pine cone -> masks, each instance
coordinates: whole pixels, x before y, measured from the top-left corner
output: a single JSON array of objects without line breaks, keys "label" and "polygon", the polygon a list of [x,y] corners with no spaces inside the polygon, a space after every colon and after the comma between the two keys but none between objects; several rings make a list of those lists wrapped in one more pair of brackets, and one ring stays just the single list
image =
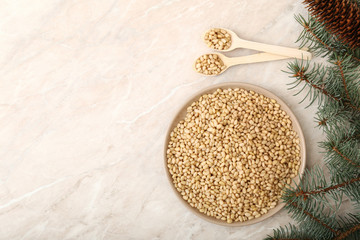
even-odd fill
[{"label": "pine cone", "polygon": [[307,6],[310,13],[323,23],[326,29],[330,32],[336,35],[338,39],[344,43],[349,45],[353,49],[360,47],[360,9],[358,5],[350,0],[327,0],[323,1],[319,0],[304,0],[304,2]]}]

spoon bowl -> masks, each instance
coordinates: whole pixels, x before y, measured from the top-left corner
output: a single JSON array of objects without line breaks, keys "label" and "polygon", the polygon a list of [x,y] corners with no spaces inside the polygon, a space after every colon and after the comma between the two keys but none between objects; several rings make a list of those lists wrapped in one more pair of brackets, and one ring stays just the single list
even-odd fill
[{"label": "spoon bowl", "polygon": [[[229,64],[229,59],[231,58],[229,58],[224,55],[220,53],[214,53],[211,55],[217,55],[224,64],[225,68],[221,70],[221,72],[217,74],[207,74],[200,72],[196,69],[197,61],[195,61],[193,65],[193,69],[198,73],[205,76],[216,76],[221,74],[225,71],[231,66],[227,65]],[[203,54],[202,56],[209,55],[207,54]],[[197,58],[198,59],[201,57]]]},{"label": "spoon bowl", "polygon": [[[222,29],[226,31],[230,34],[231,38],[231,44],[229,48],[224,50],[217,49],[215,48],[211,48],[217,51],[224,52],[228,52],[233,50],[237,48],[238,42],[237,44],[239,37],[234,32],[228,29],[222,28],[218,28],[221,29]],[[203,39],[205,40],[205,38],[206,34],[210,31],[206,31],[203,35]],[[234,45],[234,41],[236,42]]]}]

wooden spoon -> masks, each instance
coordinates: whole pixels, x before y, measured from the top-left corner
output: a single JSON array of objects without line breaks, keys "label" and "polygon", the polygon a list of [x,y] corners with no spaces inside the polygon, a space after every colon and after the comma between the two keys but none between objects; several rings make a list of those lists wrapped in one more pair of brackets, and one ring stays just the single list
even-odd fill
[{"label": "wooden spoon", "polygon": [[[292,58],[302,59],[309,60],[312,58],[312,54],[309,52],[302,50],[301,50],[294,48],[283,47],[279,46],[266,44],[250,41],[245,40],[238,37],[237,34],[230,30],[229,29],[221,28],[222,29],[228,32],[231,36],[231,41],[232,39],[231,45],[228,49],[224,50],[214,49],[222,52],[226,52],[231,51],[237,48],[243,48],[255,50],[274,54],[286,56]],[[207,32],[204,35],[203,39],[205,40],[205,36]]]},{"label": "wooden spoon", "polygon": [[[210,75],[199,72],[196,68],[196,66],[197,62],[194,63],[193,67],[195,71],[206,76],[215,76],[220,74],[227,70],[230,67],[235,65],[262,62],[278,60],[287,59],[291,57],[281,55],[277,55],[268,53],[259,53],[251,55],[230,58],[225,56],[225,55],[218,53],[214,53],[211,55],[218,55],[218,56],[222,61],[224,63],[225,67],[220,73],[216,74],[210,74]],[[208,54],[203,54],[206,55]]]}]

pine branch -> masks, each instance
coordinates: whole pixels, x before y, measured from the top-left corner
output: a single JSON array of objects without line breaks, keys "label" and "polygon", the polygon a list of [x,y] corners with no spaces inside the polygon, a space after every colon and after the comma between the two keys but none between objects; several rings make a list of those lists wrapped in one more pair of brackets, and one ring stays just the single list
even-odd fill
[{"label": "pine branch", "polygon": [[[349,179],[343,179],[338,181],[334,181],[330,183],[326,180],[324,173],[322,172],[322,168],[316,167],[310,170],[306,170],[299,183],[294,187],[289,186],[284,189],[284,193],[282,199],[286,202],[293,202],[302,203],[308,201],[317,201],[326,203],[329,202],[329,198],[330,196],[335,203],[340,203],[342,199],[342,195],[343,193],[347,194],[347,189],[360,185],[360,176]],[[338,205],[328,207],[332,208],[335,212],[338,207]]]},{"label": "pine branch", "polygon": [[316,20],[309,15],[307,21],[302,15],[298,15],[294,17],[298,23],[302,25],[304,29],[301,33],[297,41],[300,42],[300,47],[308,46],[311,52],[318,56],[322,56],[324,57],[330,54],[330,55],[337,52],[336,48],[332,47],[333,43],[332,37],[319,23],[315,21]]},{"label": "pine branch", "polygon": [[[347,184],[340,189],[342,193],[349,197],[352,201],[360,203],[360,182],[352,180],[360,177],[360,167],[359,169],[360,161],[360,121],[351,123],[351,127],[346,130],[333,128],[332,130],[324,129],[328,139],[319,145],[326,151],[325,160],[328,168],[331,174],[331,180],[333,185],[340,184],[347,182],[351,182],[351,184]],[[335,146],[336,152],[334,149]]]},{"label": "pine branch", "polygon": [[355,232],[360,230],[360,224],[358,224],[349,229],[345,232],[343,232],[333,239],[336,240],[340,240],[344,239],[350,235],[351,234]]},{"label": "pine branch", "polygon": [[345,160],[347,161],[352,165],[358,168],[360,168],[360,165],[356,163],[352,160],[351,160],[348,158],[342,153],[334,146],[332,148],[333,152],[334,151],[338,154]]},{"label": "pine branch", "polygon": [[354,118],[353,117],[354,112],[349,110],[339,102],[335,101],[328,101],[327,104],[320,106],[318,112],[315,114],[317,115],[315,119],[320,127],[321,127],[332,130],[341,129],[346,129],[349,124],[350,119]]},{"label": "pine branch", "polygon": [[352,108],[352,109],[356,111],[360,111],[360,108],[356,107],[353,105],[347,102],[345,102],[345,104]]},{"label": "pine branch", "polygon": [[273,232],[273,236],[269,236],[269,234],[265,240],[309,240],[313,239],[308,233],[300,230],[295,227],[294,225],[290,224],[283,227],[279,227],[278,229],[274,229]]},{"label": "pine branch", "polygon": [[346,96],[348,99],[349,101],[350,99],[349,93],[347,89],[346,80],[344,74],[343,68],[341,64],[343,63],[339,60],[334,63],[337,65],[338,65],[341,75],[342,80],[344,87],[345,93],[346,91]]},{"label": "pine branch", "polygon": [[331,236],[326,236],[322,235],[318,232],[310,232],[305,229],[300,227],[299,229],[295,226],[291,224],[273,230],[273,236],[267,236],[266,240],[312,240],[317,239],[322,240],[326,239],[339,240],[346,239],[350,240],[352,239],[357,240],[360,236],[360,219],[358,215],[348,214],[347,217],[340,218],[336,225],[332,230],[336,232]]},{"label": "pine branch", "polygon": [[338,57],[342,57],[351,56],[352,60],[356,62],[360,62],[360,49],[352,49],[342,43],[343,42],[336,41],[336,39],[331,33],[327,31],[323,24],[319,22],[314,18],[310,16],[306,19],[302,15],[298,15],[294,17],[300,25],[301,24],[304,28],[296,42],[300,42],[300,48],[305,46],[309,47],[310,51],[314,53],[316,56],[320,56],[324,57],[328,56],[332,59],[336,59]]},{"label": "pine branch", "polygon": [[340,99],[328,93],[324,88],[324,87],[314,84],[309,80],[308,76],[305,75],[304,68],[300,69],[299,71],[292,76],[297,77],[299,77],[300,81],[304,81],[310,85],[312,87],[318,90],[328,97],[329,97],[337,101]]},{"label": "pine branch", "polygon": [[339,232],[328,224],[327,224],[318,217],[306,210],[299,206],[297,203],[294,202],[290,203],[290,204],[296,208],[304,214],[310,218],[314,221],[318,223],[330,231],[335,234],[338,234]]},{"label": "pine branch", "polygon": [[[338,209],[333,209],[329,203],[327,196],[331,196],[340,207],[341,199],[342,199],[341,194],[342,192],[348,195],[351,199],[360,200],[360,173],[356,178],[341,182],[328,184],[320,167],[316,167],[311,170],[312,171],[306,170],[299,184],[294,187],[285,188],[284,191],[283,200],[289,204],[286,207],[292,215],[293,218],[300,223],[300,228],[302,233],[307,233],[307,237],[311,239],[332,239],[349,230],[354,224],[354,222],[345,221],[343,228],[338,224],[334,214]],[[296,234],[296,230],[288,229],[288,232],[283,229],[281,230],[286,231],[276,235],[274,230],[274,237],[269,239],[281,239],[292,238],[305,239],[303,238],[299,238]],[[328,205],[329,209],[325,209],[323,204]],[[359,194],[355,197],[350,197],[355,195]]]},{"label": "pine branch", "polygon": [[[355,49],[349,46],[360,46],[360,41],[356,40],[359,32],[353,31],[360,23],[359,12],[360,0],[328,0],[331,2],[315,0],[304,0],[312,4],[315,12],[325,21],[320,22],[315,18],[310,16],[305,20],[301,15],[294,17],[304,27],[299,37],[300,47],[306,47],[317,56],[328,57],[326,64],[313,64],[310,68],[310,63],[294,61],[288,64],[288,73],[293,80],[290,89],[300,87],[296,95],[306,90],[305,96],[300,103],[309,98],[309,106],[317,100],[319,107],[316,120],[326,135],[326,140],[319,145],[326,153],[325,158],[326,166],[330,171],[330,180],[326,179],[322,169],[318,168],[305,172],[299,183],[284,189],[282,199],[286,204],[286,208],[294,220],[299,223],[299,228],[291,226],[274,230],[274,236],[266,239],[360,239],[360,216],[348,214],[348,217],[337,216],[344,194],[350,199],[356,209],[360,212],[360,64],[360,48]],[[344,7],[345,1],[351,1],[353,5]],[[346,40],[347,44],[339,40],[339,35]],[[344,26],[355,26],[351,31]],[[342,25],[336,25],[335,19],[340,21]],[[321,9],[334,10],[321,12]],[[340,27],[341,31],[334,27],[335,25]],[[333,35],[334,31],[338,32],[337,36]],[[328,25],[334,26],[327,30]],[[341,12],[341,16],[335,14]],[[348,12],[352,16],[347,16]]]},{"label": "pine branch", "polygon": [[330,61],[330,63],[334,64],[334,67],[330,67],[331,71],[333,75],[333,80],[341,81],[341,87],[339,90],[341,93],[342,102],[346,105],[350,106],[353,110],[360,111],[360,96],[359,98],[360,92],[360,69],[359,64],[354,64],[350,57],[346,57],[342,58],[339,57],[336,61]]},{"label": "pine branch", "polygon": [[351,56],[357,61],[360,62],[360,58],[356,57],[356,55]]},{"label": "pine branch", "polygon": [[334,48],[331,47],[319,38],[315,33],[309,26],[310,25],[307,25],[303,24],[303,26],[307,32],[311,34],[315,39],[327,49],[332,52],[335,52]]},{"label": "pine branch", "polygon": [[360,238],[360,219],[359,215],[349,214],[345,217],[340,217],[339,221],[338,222],[339,227],[338,228],[340,233],[333,239],[335,240],[348,239],[348,240],[352,239],[356,239],[356,240]]},{"label": "pine branch", "polygon": [[285,207],[293,219],[300,223],[299,227],[302,231],[307,233],[311,238],[320,239],[314,236],[321,236],[321,239],[330,239],[334,237],[338,234],[336,227],[336,219],[334,213],[336,212],[329,207],[329,203],[325,201],[305,201],[301,198],[292,197],[292,199],[288,201],[284,198],[283,199],[287,204]]},{"label": "pine branch", "polygon": [[331,191],[337,190],[346,186],[347,185],[352,184],[356,182],[360,182],[360,177],[356,178],[354,178],[348,181],[344,182],[324,188],[317,190],[308,191],[304,191],[300,189],[296,192],[294,192],[294,195],[297,197],[303,197],[305,201],[310,196],[318,194],[323,194],[327,193]]},{"label": "pine branch", "polygon": [[[306,83],[295,95],[299,94],[301,92],[308,86],[308,92],[305,96],[300,102],[301,103],[308,97],[310,101],[308,105],[309,106],[317,100],[320,105],[321,105],[325,97],[331,100],[339,101],[339,97],[335,95],[333,91],[335,88],[327,82],[325,81],[327,74],[327,69],[320,64],[315,64],[310,70],[309,62],[304,63],[303,61],[299,62],[296,60],[293,62],[288,63],[288,69],[287,73],[291,75],[290,77],[296,80],[288,85],[294,85],[288,89],[292,89],[298,86],[302,83]],[[327,89],[324,88],[327,86]]]},{"label": "pine branch", "polygon": [[[285,72],[292,75],[290,77],[297,79],[291,84],[294,86],[289,89],[297,87],[303,82],[310,87],[308,93],[300,103],[304,101],[308,96],[310,100],[309,106],[318,98],[320,106],[324,99],[320,96],[324,96],[329,99],[339,102],[353,111],[360,113],[360,107],[357,101],[359,98],[360,84],[353,79],[360,76],[359,72],[351,73],[355,69],[351,68],[346,69],[342,68],[343,74],[348,76],[349,82],[348,80],[347,85],[351,84],[351,88],[355,88],[351,91],[347,91],[350,99],[347,99],[343,90],[343,85],[342,81],[338,81],[341,74],[339,70],[332,67],[325,67],[320,64],[314,64],[314,67],[310,69],[308,61],[304,66],[304,62],[299,63],[296,59],[294,62],[288,64],[289,71]],[[305,90],[305,85],[296,95]],[[349,62],[349,57],[342,60]]]},{"label": "pine branch", "polygon": [[360,137],[359,139],[360,131],[360,121],[348,121],[351,123],[351,127],[347,128],[346,126],[342,128],[324,129],[327,136],[325,141],[319,145],[326,151],[325,160],[331,172],[335,176],[340,175],[351,176],[349,175],[352,171],[355,175],[360,174]]}]

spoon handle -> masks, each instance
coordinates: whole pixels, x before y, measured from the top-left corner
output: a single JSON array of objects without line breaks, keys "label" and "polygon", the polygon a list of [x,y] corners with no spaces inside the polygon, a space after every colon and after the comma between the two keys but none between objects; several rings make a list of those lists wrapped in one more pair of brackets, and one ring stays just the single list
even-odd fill
[{"label": "spoon handle", "polygon": [[297,49],[295,48],[291,48],[279,46],[260,43],[241,39],[237,39],[235,43],[237,48],[244,48],[261,51],[278,55],[281,55],[286,56],[290,58],[305,59],[309,60],[312,58],[312,54],[309,52],[302,50]]},{"label": "spoon handle", "polygon": [[226,58],[225,63],[228,67],[240,64],[246,64],[253,63],[270,61],[286,59],[290,58],[291,57],[281,55],[277,55],[268,53],[259,53],[257,54],[249,55],[240,57],[228,58]]}]

